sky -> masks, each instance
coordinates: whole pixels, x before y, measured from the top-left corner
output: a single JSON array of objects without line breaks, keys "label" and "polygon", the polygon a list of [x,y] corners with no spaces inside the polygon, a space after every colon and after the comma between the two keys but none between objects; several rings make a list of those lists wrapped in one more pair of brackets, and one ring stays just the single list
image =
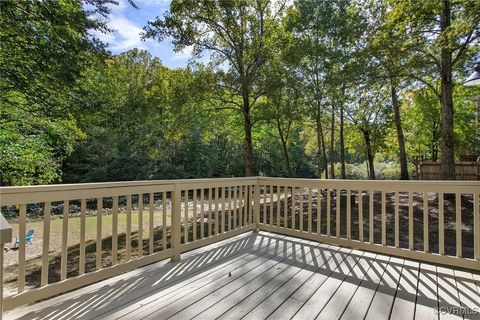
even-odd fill
[{"label": "sky", "polygon": [[140,34],[149,20],[154,20],[158,16],[163,16],[164,12],[169,9],[170,0],[135,0],[134,2],[138,7],[138,9],[133,8],[126,0],[119,0],[119,6],[112,6],[112,11],[109,17],[108,26],[115,31],[109,34],[104,34],[97,32],[92,32],[92,34],[104,42],[108,44],[108,50],[115,54],[127,51],[131,49],[136,48],[147,50],[152,56],[160,58],[163,65],[173,68],[185,67],[188,63],[191,54],[191,50],[187,49],[182,52],[174,52],[172,42],[167,40],[160,42],[149,39],[142,42]]}]

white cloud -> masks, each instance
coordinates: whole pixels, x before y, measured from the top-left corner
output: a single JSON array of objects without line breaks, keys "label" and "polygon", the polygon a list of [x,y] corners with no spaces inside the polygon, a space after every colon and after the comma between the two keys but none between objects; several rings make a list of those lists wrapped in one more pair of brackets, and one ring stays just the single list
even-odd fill
[{"label": "white cloud", "polygon": [[126,11],[129,7],[126,1],[119,1],[118,6],[113,6],[107,24],[109,28],[113,30],[111,33],[106,34],[96,31],[92,32],[92,35],[98,38],[104,43],[108,43],[108,47],[112,52],[117,53],[129,50],[135,48],[145,49],[145,44],[141,41],[141,37],[140,35],[143,30],[142,27],[127,18]]},{"label": "white cloud", "polygon": [[165,65],[172,68],[185,67],[192,56],[193,47],[189,46],[180,52],[174,52],[172,43],[172,39],[168,38],[161,42],[151,39],[142,42],[140,35],[148,21],[162,15],[168,8],[169,0],[136,0],[135,2],[139,8],[138,10],[130,6],[126,0],[119,0],[119,5],[110,7],[112,9],[107,23],[108,27],[114,31],[108,34],[103,34],[97,31],[90,33],[94,36],[98,38],[103,42],[108,44],[107,49],[116,54],[135,48],[146,50],[155,57],[160,58]]},{"label": "white cloud", "polygon": [[194,46],[188,46],[181,51],[179,52],[174,52],[174,54],[173,59],[178,60],[187,60],[191,58],[192,57],[193,47]]},{"label": "white cloud", "polygon": [[114,40],[109,42],[110,44],[110,48],[114,51],[124,51],[135,48],[143,48],[144,46],[141,40],[140,35],[143,30],[133,22],[122,16],[113,15],[111,20],[109,24],[110,27],[115,30],[113,34]]}]

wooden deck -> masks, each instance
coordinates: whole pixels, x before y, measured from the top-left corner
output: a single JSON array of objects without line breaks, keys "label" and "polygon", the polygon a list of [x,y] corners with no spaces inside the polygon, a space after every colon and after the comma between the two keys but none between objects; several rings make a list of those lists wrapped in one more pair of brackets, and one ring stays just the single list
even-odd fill
[{"label": "wooden deck", "polygon": [[[480,274],[372,253],[333,246],[264,232],[246,234],[184,254],[181,261],[174,263],[163,261],[36,304],[20,308],[4,314],[5,319],[192,319],[292,319],[436,319],[451,318],[480,319]],[[472,314],[462,317],[451,313],[469,309]]]}]

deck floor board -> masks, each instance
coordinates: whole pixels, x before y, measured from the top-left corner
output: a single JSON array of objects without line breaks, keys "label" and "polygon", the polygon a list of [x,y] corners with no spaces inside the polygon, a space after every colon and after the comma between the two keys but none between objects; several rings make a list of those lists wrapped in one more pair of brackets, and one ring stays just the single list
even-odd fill
[{"label": "deck floor board", "polygon": [[[442,319],[453,318],[480,319],[480,314],[456,317],[447,311],[469,308],[480,311],[480,274],[464,270],[458,270],[445,267],[335,246],[265,232],[245,234],[184,254],[179,262],[173,263],[163,261],[48,300],[13,310],[4,314],[4,319],[220,319],[364,319]],[[442,314],[436,310],[440,305],[447,314]]]}]

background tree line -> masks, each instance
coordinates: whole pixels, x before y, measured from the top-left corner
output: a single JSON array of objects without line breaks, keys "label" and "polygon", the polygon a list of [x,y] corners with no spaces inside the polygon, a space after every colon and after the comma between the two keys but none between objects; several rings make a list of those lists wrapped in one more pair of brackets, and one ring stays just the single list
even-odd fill
[{"label": "background tree line", "polygon": [[117,55],[110,54],[101,42],[90,35],[91,30],[110,32],[105,22],[114,0],[52,1],[1,1],[0,30],[0,172],[2,185],[21,185],[50,183],[237,176],[262,174],[268,176],[389,179],[409,179],[417,176],[419,162],[425,160],[442,161],[442,178],[454,179],[454,163],[459,154],[479,154],[480,137],[476,127],[475,97],[480,93],[479,87],[464,87],[462,83],[479,57],[480,2],[473,0],[450,1],[446,0],[405,1],[401,0],[272,1],[260,0],[173,1],[168,12],[145,26],[143,37],[164,41],[172,38],[176,51],[192,46],[194,57],[208,56],[207,64],[194,59],[187,68],[170,69],[147,52],[136,49]]}]

